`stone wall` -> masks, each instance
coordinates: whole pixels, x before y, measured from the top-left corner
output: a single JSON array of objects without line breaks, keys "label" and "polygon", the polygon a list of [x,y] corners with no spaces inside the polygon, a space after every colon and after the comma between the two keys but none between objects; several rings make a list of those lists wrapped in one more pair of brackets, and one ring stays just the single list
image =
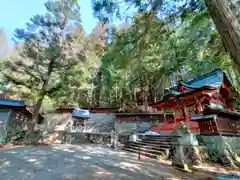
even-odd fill
[{"label": "stone wall", "polygon": [[[68,143],[74,144],[79,143],[83,144],[81,143],[88,143],[105,144],[109,144],[111,140],[111,135],[106,133],[95,133],[97,134],[93,133],[75,133],[73,134],[69,134],[71,137],[70,141],[72,141]],[[69,141],[69,139],[66,140]]]},{"label": "stone wall", "polygon": [[[114,129],[114,124],[116,117],[112,115],[104,113],[91,113],[90,115],[91,117],[86,123],[84,130],[84,132],[93,133],[97,133],[108,132]],[[46,126],[49,132],[59,131],[63,131],[67,129],[67,125],[70,123],[71,124],[73,123],[72,114],[70,113],[48,113],[46,117],[44,123]]]},{"label": "stone wall", "polygon": [[232,136],[208,136],[198,135],[198,137],[199,143],[205,146],[208,152],[209,156],[209,158],[211,161],[218,162],[224,165],[229,166],[239,166],[240,164],[239,156],[240,154],[240,137]]},{"label": "stone wall", "polygon": [[240,152],[240,137],[228,136],[208,136],[198,135],[197,138],[199,142],[199,143],[204,145],[211,151],[220,151],[224,149],[224,145],[228,144],[231,148],[231,149],[239,154]]},{"label": "stone wall", "polygon": [[119,134],[131,134],[133,132],[144,132],[150,130],[152,125],[150,122],[130,122],[120,121],[116,121],[116,126],[115,124],[116,132]]},{"label": "stone wall", "polygon": [[172,158],[172,162],[173,166],[175,166],[187,169],[192,167],[194,165],[198,165],[202,163],[206,163],[211,162],[219,163],[225,166],[230,167],[235,167],[240,165],[240,160],[239,156],[240,150],[240,137],[213,136],[208,136],[198,135],[190,133],[191,134],[182,134],[179,136],[172,138],[172,142],[173,144],[171,150]]},{"label": "stone wall", "polygon": [[0,144],[5,142],[7,135],[7,131],[6,129],[10,115],[10,111],[8,110],[0,110]]},{"label": "stone wall", "polygon": [[116,120],[116,117],[114,115],[103,113],[92,113],[90,114],[91,118],[86,123],[85,132],[92,133],[108,133],[112,130],[114,130],[114,124]]}]

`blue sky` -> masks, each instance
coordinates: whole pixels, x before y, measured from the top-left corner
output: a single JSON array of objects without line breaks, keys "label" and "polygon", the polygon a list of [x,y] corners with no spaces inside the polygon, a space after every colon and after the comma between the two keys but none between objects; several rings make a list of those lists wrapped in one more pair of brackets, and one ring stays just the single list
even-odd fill
[{"label": "blue sky", "polygon": [[[9,40],[10,40],[12,36],[15,29],[16,28],[23,28],[25,27],[25,23],[34,15],[40,13],[40,14],[45,12],[44,2],[46,2],[46,0],[1,0],[0,13],[0,27],[4,28],[9,36]],[[92,29],[93,29],[97,22],[97,19],[94,18],[92,14],[91,1],[92,0],[80,0],[81,9],[82,21],[84,28],[87,33],[90,33]]]}]

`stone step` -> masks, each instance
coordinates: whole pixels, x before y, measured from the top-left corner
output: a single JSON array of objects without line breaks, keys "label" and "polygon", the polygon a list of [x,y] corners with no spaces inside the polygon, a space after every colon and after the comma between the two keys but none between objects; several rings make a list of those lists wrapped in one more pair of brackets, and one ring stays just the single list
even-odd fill
[{"label": "stone step", "polygon": [[[158,155],[149,153],[142,151],[140,151],[140,155],[143,156],[149,157],[150,158],[157,159],[160,157]],[[139,153],[138,150],[136,150],[129,148],[124,147],[123,150],[134,153],[134,154],[138,154]]]},{"label": "stone step", "polygon": [[159,144],[146,142],[140,141],[135,141],[137,142],[132,141],[128,141],[128,142],[124,144],[132,144],[136,145],[149,146],[155,148],[160,148],[162,147],[166,148],[170,148],[171,146],[171,144],[169,143],[163,143]]},{"label": "stone step", "polygon": [[158,136],[148,135],[144,135],[146,136],[141,136],[143,137],[151,139],[170,139],[180,137],[178,136]]},{"label": "stone step", "polygon": [[158,139],[146,138],[142,138],[142,140],[150,141],[159,142],[170,142],[172,140],[166,139]]},{"label": "stone step", "polygon": [[137,154],[143,155],[151,158],[158,159],[168,159],[169,154],[168,151],[164,152],[165,151],[156,151],[143,148],[138,149],[138,147],[124,147],[123,150]]},{"label": "stone step", "polygon": [[153,154],[160,154],[164,153],[168,154],[169,150],[170,150],[169,148],[159,147],[155,147],[155,148],[151,146],[144,146],[136,144],[126,144],[125,147],[135,149],[139,150],[137,149],[141,148],[139,149]]},{"label": "stone step", "polygon": [[143,137],[151,139],[170,139],[180,137],[178,136],[156,136],[148,135],[144,135],[146,136],[141,136]]},{"label": "stone step", "polygon": [[146,135],[142,137],[153,139],[169,139],[171,137],[169,136],[156,136]]},{"label": "stone step", "polygon": [[139,141],[142,142],[150,144],[155,144],[159,145],[164,144],[171,144],[171,142],[169,141],[157,141],[145,139],[143,139]]},{"label": "stone step", "polygon": [[172,139],[166,138],[156,138],[145,137],[141,139],[144,139],[156,141],[170,141]]},{"label": "stone step", "polygon": [[169,135],[145,135],[143,136],[148,137],[161,138],[169,138],[171,136]]},{"label": "stone step", "polygon": [[170,152],[171,146],[174,142],[170,141],[173,140],[167,136],[158,136],[147,135],[140,137],[143,139],[133,142],[135,141],[127,141],[123,149],[137,154],[140,152],[140,154],[145,156],[150,157],[156,159],[160,159],[158,158],[164,159],[168,159],[170,155]]}]

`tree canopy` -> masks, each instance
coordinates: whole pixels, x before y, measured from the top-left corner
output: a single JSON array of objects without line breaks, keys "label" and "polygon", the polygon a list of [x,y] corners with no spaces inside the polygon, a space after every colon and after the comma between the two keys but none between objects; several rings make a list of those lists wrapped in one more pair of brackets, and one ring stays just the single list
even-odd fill
[{"label": "tree canopy", "polygon": [[[191,0],[181,1],[176,0],[160,1],[125,0],[120,2],[108,0],[92,0],[94,15],[100,19],[90,36],[85,33],[81,23],[80,7],[78,1],[56,0],[50,0],[45,4],[47,13],[42,15],[39,14],[31,18],[25,29],[17,29],[15,39],[18,45],[7,60],[1,63],[5,90],[14,97],[20,97],[37,106],[36,112],[47,104],[53,107],[66,106],[82,107],[105,106],[119,107],[144,105],[145,109],[152,103],[162,98],[165,89],[174,85],[181,79],[187,80],[211,71],[218,67],[223,69],[238,91],[240,87],[239,69],[234,60],[225,51],[226,47],[222,41],[222,37],[215,25],[209,7],[204,5],[204,1]],[[124,14],[131,20],[121,26],[111,25],[116,18],[124,18]],[[135,13],[130,14],[130,10]]]}]

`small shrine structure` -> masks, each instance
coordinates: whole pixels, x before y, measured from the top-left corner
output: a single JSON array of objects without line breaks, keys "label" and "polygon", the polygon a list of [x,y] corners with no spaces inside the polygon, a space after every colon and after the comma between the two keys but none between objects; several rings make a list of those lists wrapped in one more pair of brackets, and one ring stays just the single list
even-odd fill
[{"label": "small shrine structure", "polygon": [[[4,99],[0,99],[0,139],[2,140],[6,138],[8,134],[14,133],[15,131],[19,130],[23,130],[23,127],[24,123],[25,123],[32,120],[32,118],[33,114],[28,110],[27,109],[25,104],[24,101],[20,100],[16,100],[8,99],[2,98]],[[39,119],[38,123],[40,123],[44,120],[43,115],[42,117],[39,113],[38,121]]]},{"label": "small shrine structure", "polygon": [[72,130],[76,131],[77,132],[85,132],[85,129],[87,121],[91,118],[90,115],[89,110],[82,109],[78,108],[77,108],[73,110],[72,115],[73,124],[72,125]]},{"label": "small shrine structure", "polygon": [[158,132],[164,132],[171,133],[174,127],[182,122],[186,123],[192,131],[199,132],[204,135],[211,134],[234,134],[239,133],[240,127],[239,114],[235,112],[235,98],[231,95],[234,90],[231,83],[228,79],[225,73],[221,69],[217,69],[209,73],[208,73],[189,81],[180,81],[177,86],[170,88],[165,94],[162,100],[158,101],[150,106],[154,108],[160,109],[164,109],[165,113],[170,112],[173,114],[173,120],[164,118],[164,123],[158,126],[153,126],[151,130]]}]

